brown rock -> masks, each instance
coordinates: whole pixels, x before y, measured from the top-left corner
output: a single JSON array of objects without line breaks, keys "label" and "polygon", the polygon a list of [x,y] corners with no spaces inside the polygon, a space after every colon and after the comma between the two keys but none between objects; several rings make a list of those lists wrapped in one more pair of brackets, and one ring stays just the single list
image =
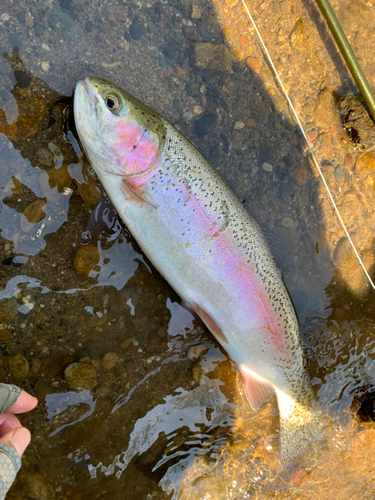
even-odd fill
[{"label": "brown rock", "polygon": [[294,48],[301,51],[311,50],[311,53],[315,48],[315,43],[317,39],[317,33],[315,25],[313,22],[306,18],[300,18],[296,23],[292,31],[291,36],[291,43]]},{"label": "brown rock", "polygon": [[[369,283],[367,278],[362,268],[358,262],[350,243],[347,238],[342,238],[337,245],[335,252],[335,259],[338,270],[343,280],[350,289],[352,293],[358,297],[363,297],[367,294]],[[369,271],[374,264],[375,260],[374,256],[371,250],[365,250],[359,253],[367,271]]]},{"label": "brown rock", "polygon": [[257,72],[258,72],[259,68],[260,68],[261,62],[258,58],[249,56],[251,57],[247,57],[245,62],[246,62],[247,67]]},{"label": "brown rock", "polygon": [[7,299],[3,299],[0,303],[0,321],[3,323],[9,323],[13,321],[18,315],[18,304],[15,298],[11,298]]},{"label": "brown rock", "polygon": [[303,468],[297,468],[291,475],[291,481],[294,486],[298,488],[303,487],[307,485],[309,481],[309,476]]},{"label": "brown rock", "polygon": [[98,247],[95,245],[88,245],[80,247],[74,258],[73,264],[76,271],[83,276],[87,277],[92,269],[99,263],[100,257]]},{"label": "brown rock", "polygon": [[199,36],[195,29],[191,26],[184,26],[183,29],[184,36],[189,40],[195,42],[196,42],[199,40]]},{"label": "brown rock", "polygon": [[235,47],[231,49],[231,53],[232,59],[234,62],[239,62],[243,59],[244,55],[242,51],[238,48]]},{"label": "brown rock", "polygon": [[115,18],[115,19],[121,22],[126,22],[128,17],[127,14],[127,9],[122,5],[117,5],[114,7],[113,14]]},{"label": "brown rock", "polygon": [[365,152],[367,153],[362,153],[357,159],[355,166],[355,172],[360,175],[366,175],[370,173],[375,173],[375,152]]},{"label": "brown rock", "polygon": [[362,462],[372,463],[374,455],[375,449],[375,429],[368,428],[360,431],[354,438],[352,443],[351,456],[351,461],[354,463]]},{"label": "brown rock", "polygon": [[294,178],[295,178],[298,185],[301,186],[305,185],[306,184],[307,176],[307,170],[305,166],[303,165],[299,165],[295,167],[294,166],[293,172]]},{"label": "brown rock", "polygon": [[45,197],[44,199],[40,199],[36,200],[31,203],[24,209],[23,213],[29,222],[33,224],[40,222],[46,215],[43,210],[43,207],[47,204],[47,200]]},{"label": "brown rock", "polygon": [[49,484],[46,478],[39,473],[26,473],[21,479],[23,485],[23,489],[27,496],[33,499],[38,500],[54,500],[56,497],[54,490],[51,484]]},{"label": "brown rock", "polygon": [[68,384],[72,389],[77,390],[91,390],[95,388],[98,384],[95,368],[91,364],[75,362],[71,364],[65,369],[64,373],[65,379]]},{"label": "brown rock", "polygon": [[216,45],[209,43],[198,43],[195,45],[194,54],[195,64],[198,69],[207,71],[213,73],[229,73],[231,70],[231,55],[228,49],[223,45]]},{"label": "brown rock", "polygon": [[28,362],[26,358],[21,354],[20,353],[9,356],[8,361],[8,365],[9,371],[14,378],[18,380],[23,379],[28,375],[30,367]]},{"label": "brown rock", "polygon": [[105,370],[110,370],[116,366],[122,361],[115,352],[107,352],[102,358],[100,363],[101,367]]},{"label": "brown rock", "polygon": [[341,128],[341,123],[338,109],[337,108],[332,93],[327,90],[321,92],[316,105],[313,112],[313,116],[315,121],[318,126],[325,129],[332,128]]}]

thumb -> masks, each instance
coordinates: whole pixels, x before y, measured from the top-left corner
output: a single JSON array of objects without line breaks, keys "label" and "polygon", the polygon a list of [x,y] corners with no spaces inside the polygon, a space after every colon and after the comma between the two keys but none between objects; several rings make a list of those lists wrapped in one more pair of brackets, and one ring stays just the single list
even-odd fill
[{"label": "thumb", "polygon": [[22,456],[31,439],[31,435],[29,430],[24,427],[19,427],[10,431],[0,438],[0,443],[6,444],[12,448],[18,453],[19,457],[23,457]]}]

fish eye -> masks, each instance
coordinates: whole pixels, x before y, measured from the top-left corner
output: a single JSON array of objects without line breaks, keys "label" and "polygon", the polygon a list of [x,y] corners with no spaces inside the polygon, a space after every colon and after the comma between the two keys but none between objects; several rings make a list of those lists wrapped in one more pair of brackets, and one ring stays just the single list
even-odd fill
[{"label": "fish eye", "polygon": [[113,94],[109,95],[105,98],[105,103],[107,107],[110,111],[115,111],[119,109],[120,107],[120,102],[118,98],[118,97]]}]

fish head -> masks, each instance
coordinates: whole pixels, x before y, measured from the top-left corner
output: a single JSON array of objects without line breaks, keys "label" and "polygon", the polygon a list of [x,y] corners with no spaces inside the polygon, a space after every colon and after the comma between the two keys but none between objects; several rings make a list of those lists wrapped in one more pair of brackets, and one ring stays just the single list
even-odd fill
[{"label": "fish head", "polygon": [[157,113],[117,85],[101,78],[95,77],[88,77],[78,83],[75,91],[74,102],[74,117],[79,137],[86,154],[91,164],[98,174],[105,172],[128,178],[141,178],[160,167],[166,131],[161,118]]}]

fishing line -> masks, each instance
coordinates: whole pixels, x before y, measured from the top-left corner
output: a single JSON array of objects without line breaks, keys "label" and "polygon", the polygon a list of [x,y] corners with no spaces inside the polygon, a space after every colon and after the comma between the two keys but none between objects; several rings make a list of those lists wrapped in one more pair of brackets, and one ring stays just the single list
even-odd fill
[{"label": "fishing line", "polygon": [[305,140],[314,163],[331,201],[337,216],[341,224],[355,254],[359,263],[363,270],[373,289],[375,290],[375,285],[369,275],[350,236],[346,227],[342,219],[333,197],[330,191],[317,160],[311,147],[304,130],[300,120],[294,107],[282,82],[271,57],[261,35],[249,10],[244,0],[241,0],[243,5],[254,28],[258,37],[258,38],[270,64],[276,78],[286,98],[292,113],[300,129]]}]

